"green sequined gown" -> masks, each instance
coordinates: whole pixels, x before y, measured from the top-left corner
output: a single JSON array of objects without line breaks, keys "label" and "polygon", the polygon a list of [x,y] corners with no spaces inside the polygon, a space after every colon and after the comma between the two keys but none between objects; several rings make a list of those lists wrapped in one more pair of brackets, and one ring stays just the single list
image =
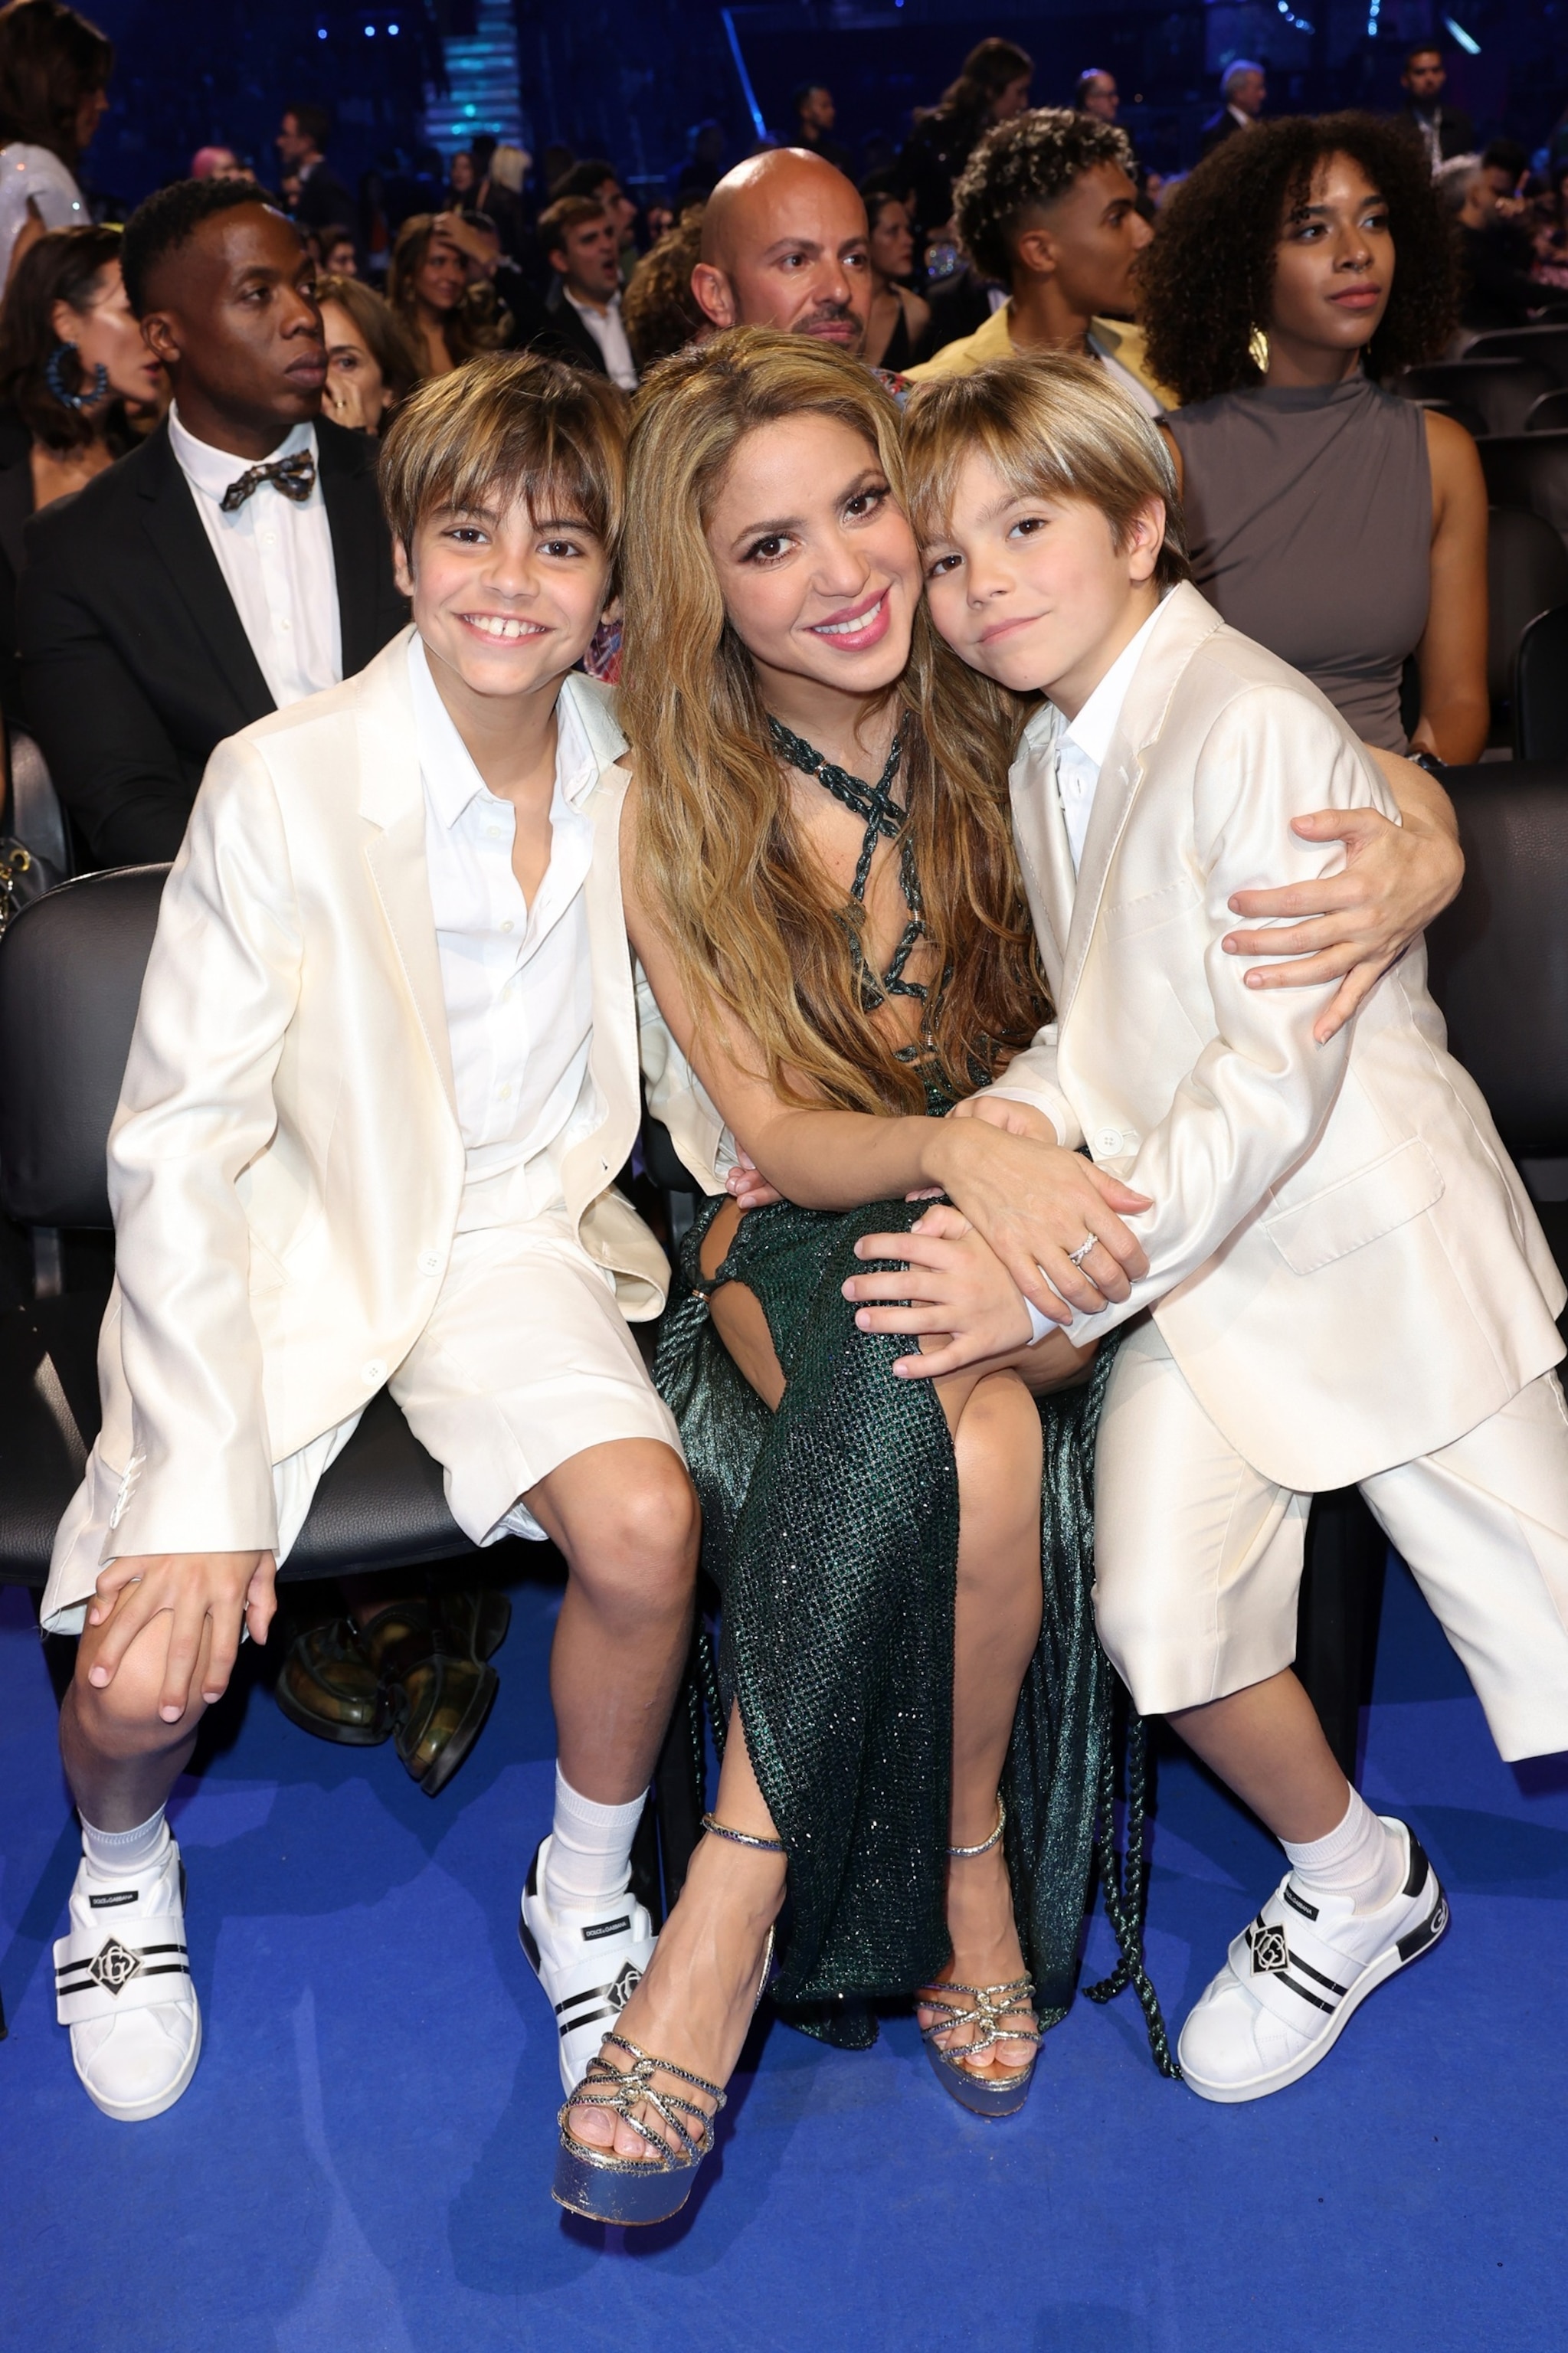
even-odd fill
[{"label": "green sequined gown", "polygon": [[[891,1374],[907,1342],[858,1332],[842,1292],[861,1235],[909,1229],[927,1205],[898,1201],[838,1213],[779,1204],[744,1215],[719,1278],[746,1283],[760,1301],[788,1385],[779,1409],[770,1412],[736,1368],[710,1318],[698,1254],[719,1202],[711,1203],[686,1238],[654,1375],[677,1420],[704,1512],[703,1565],[722,1598],[718,1677],[723,1718],[737,1700],[758,1781],[789,1858],[773,1997],[795,2023],[844,2047],[864,2047],[876,2036],[872,2001],[907,1995],[939,1973],[951,1954],[944,1914],[951,1759],[958,1488],[952,1440],[934,1388]],[[1095,1635],[1092,1610],[1092,1455],[1114,1344],[1102,1348],[1086,1385],[1043,1398],[1043,1630],[1020,1699],[1004,1778],[1007,1852],[1021,1936],[1042,2028],[1057,2022],[1071,2004],[1098,1828],[1109,1828],[1113,1673]],[[1154,2028],[1157,2016],[1137,1952],[1142,1864],[1135,1860],[1124,1907],[1113,1862],[1101,1851],[1124,1965],[1097,1995],[1133,1979]],[[886,776],[867,825],[887,826]]]}]

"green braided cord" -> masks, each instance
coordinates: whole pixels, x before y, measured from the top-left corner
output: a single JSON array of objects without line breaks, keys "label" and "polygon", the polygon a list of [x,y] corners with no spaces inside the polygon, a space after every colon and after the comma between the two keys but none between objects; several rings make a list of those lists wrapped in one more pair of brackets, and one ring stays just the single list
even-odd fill
[{"label": "green braided cord", "polygon": [[1103,2004],[1132,1984],[1144,2014],[1150,2052],[1160,2073],[1171,2080],[1181,2079],[1158,1998],[1144,1964],[1142,1930],[1147,1894],[1147,1727],[1143,1719],[1129,1711],[1127,1743],[1128,1834],[1125,1879],[1115,1840],[1115,1746],[1110,1721],[1104,1723],[1096,1835],[1107,1914],[1117,1938],[1120,1957],[1108,1977],[1085,1989],[1087,1999]]}]

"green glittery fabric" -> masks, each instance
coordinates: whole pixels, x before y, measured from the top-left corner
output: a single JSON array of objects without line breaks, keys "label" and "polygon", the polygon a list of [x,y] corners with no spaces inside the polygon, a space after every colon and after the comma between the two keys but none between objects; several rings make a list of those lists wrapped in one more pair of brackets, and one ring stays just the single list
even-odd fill
[{"label": "green glittery fabric", "polygon": [[[680,1282],[663,1323],[655,1377],[677,1420],[705,1514],[703,1564],[720,1593],[719,1724],[737,1700],[758,1779],[789,1857],[774,1998],[792,2022],[845,2048],[874,2041],[874,2000],[909,1995],[950,1957],[943,1900],[949,1808],[958,1493],[952,1440],[932,1387],[893,1377],[905,1341],[858,1332],[842,1293],[859,1236],[910,1228],[927,1205],[898,1202],[825,1214],[783,1203],[745,1215],[720,1277],[747,1284],[762,1304],[789,1388],[773,1414],[737,1372],[709,1317],[698,1254],[716,1201],[685,1239]],[[1097,1847],[1124,1962],[1097,1996],[1134,1981],[1154,2030],[1159,2018],[1138,1951],[1142,1858],[1129,1871],[1129,1905],[1109,1852],[1114,1675],[1096,1637],[1091,1609],[1094,1436],[1116,1344],[1102,1346],[1087,1384],[1039,1400],[1044,1433],[1042,1635],[1020,1699],[1005,1778],[1006,1845],[1021,1936],[1043,2029],[1059,2021],[1071,2002]]]}]

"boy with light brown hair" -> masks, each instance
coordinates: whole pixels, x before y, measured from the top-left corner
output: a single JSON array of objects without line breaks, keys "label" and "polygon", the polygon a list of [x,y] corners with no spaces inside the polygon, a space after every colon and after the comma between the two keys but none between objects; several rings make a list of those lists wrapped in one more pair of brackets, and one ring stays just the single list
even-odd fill
[{"label": "boy with light brown hair", "polygon": [[963,1330],[946,1294],[978,1240],[951,1208],[930,1213],[924,1235],[867,1238],[863,1256],[913,1259],[915,1271],[853,1278],[849,1295],[874,1302],[920,1293],[924,1308],[865,1307],[866,1328],[932,1335],[932,1352],[904,1361],[911,1377],[946,1374],[1058,1319],[1079,1345],[1127,1326],[1107,1392],[1097,1460],[1096,1610],[1101,1638],[1142,1713],[1160,1713],[1280,1839],[1290,1866],[1188,2019],[1179,2046],[1186,2081],[1207,2099],[1245,2102],[1289,2084],[1320,2062],[1365,1994],[1432,1946],[1447,1923],[1446,1896],[1409,1826],[1372,1813],[1338,1767],[1291,1664],[1309,1496],[1355,1482],[1416,1577],[1469,1674],[1505,1760],[1568,1749],[1568,1420],[1556,1372],[1563,1283],[1474,1082],[1446,1053],[1418,937],[1333,1035],[1324,988],[1267,989],[1228,946],[1232,900],[1275,872],[1285,842],[1305,889],[1331,891],[1345,825],[1311,811],[1393,810],[1378,765],[1313,685],[1224,623],[1186,581],[1175,482],[1161,436],[1093,364],[1067,360],[992,368],[916,395],[907,414],[907,465],[934,623],[960,658],[1004,688],[1040,698],[1011,774],[1015,837],[1056,1013],[1000,1084],[959,1107],[1061,1153],[1085,1150],[1150,1205],[1127,1218],[1150,1263],[1123,1301],[1070,1312],[1060,1284],[1107,1265],[1093,1231],[1048,1274],[1020,1261],[1012,1204],[976,1219],[1015,1279]]}]

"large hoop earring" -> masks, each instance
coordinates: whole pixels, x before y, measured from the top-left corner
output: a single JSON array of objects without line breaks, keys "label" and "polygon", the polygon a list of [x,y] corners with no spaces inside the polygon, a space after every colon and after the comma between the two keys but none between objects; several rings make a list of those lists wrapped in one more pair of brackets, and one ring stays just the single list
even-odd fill
[{"label": "large hoop earring", "polygon": [[61,342],[51,353],[46,364],[45,378],[49,392],[60,406],[72,412],[79,412],[101,401],[111,389],[109,372],[102,363],[96,364],[93,383],[88,390],[69,389],[63,379],[68,361],[75,359],[78,348],[74,343]]}]

